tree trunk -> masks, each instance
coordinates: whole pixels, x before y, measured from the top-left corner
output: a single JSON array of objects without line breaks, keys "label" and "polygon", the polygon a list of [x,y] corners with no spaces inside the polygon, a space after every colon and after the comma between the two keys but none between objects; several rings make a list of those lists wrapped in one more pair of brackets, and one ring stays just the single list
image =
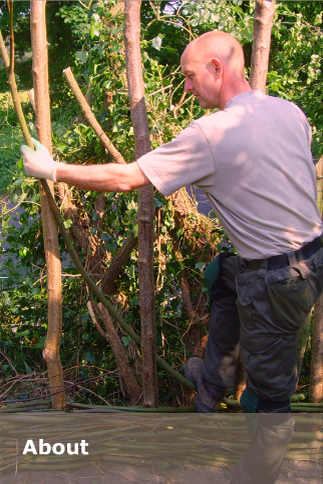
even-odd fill
[{"label": "tree trunk", "polygon": [[[314,307],[313,334],[312,357],[311,366],[310,385],[309,398],[311,402],[320,402],[323,398],[323,294],[321,294]],[[318,163],[317,168],[318,190],[318,205],[323,221],[323,158],[322,156]]]},{"label": "tree trunk", "polygon": [[312,356],[311,365],[310,384],[309,399],[311,402],[318,403],[323,399],[323,295],[322,293],[315,305],[314,309],[313,330],[313,335]]},{"label": "tree trunk", "polygon": [[318,184],[317,191],[318,189],[317,201],[319,210],[321,214],[322,219],[323,221],[323,156],[322,156],[317,164],[316,168],[317,170],[317,180]]},{"label": "tree trunk", "polygon": [[[256,1],[256,7],[254,17],[254,34],[252,55],[251,64],[250,82],[252,89],[259,89],[265,93],[266,87],[269,59],[271,39],[271,32],[273,19],[275,8],[275,3],[267,0]],[[236,399],[239,400],[246,385],[246,373],[241,359],[240,357],[238,364],[234,389],[234,394]]]},{"label": "tree trunk", "polygon": [[304,356],[305,354],[309,336],[311,320],[312,316],[312,312],[307,316],[306,320],[299,330],[298,338],[297,359],[297,370],[298,378],[297,382],[296,387],[297,388],[299,381],[300,376],[303,363]]},{"label": "tree trunk", "polygon": [[[138,190],[138,234],[139,256],[138,262],[140,298],[141,325],[142,372],[144,405],[148,407],[158,407],[156,351],[155,303],[154,290],[153,255],[153,241],[154,237],[153,226],[154,211],[153,196],[153,189],[150,185]],[[125,1],[125,39],[127,75],[132,122],[134,129],[136,159],[150,151],[149,133],[144,94],[144,85],[142,75],[140,40],[140,15],[141,1]]]},{"label": "tree trunk", "polygon": [[130,364],[128,356],[113,323],[108,311],[101,302],[97,306],[97,308],[105,327],[105,331],[100,325],[96,319],[92,303],[88,301],[87,306],[92,320],[99,333],[109,342],[120,372],[120,377],[124,383],[125,389],[123,389],[121,385],[123,395],[130,400],[130,405],[134,405],[137,404],[141,397],[141,388],[137,381],[135,373]]},{"label": "tree trunk", "polygon": [[251,65],[250,83],[253,89],[258,89],[265,92],[266,88],[270,49],[272,24],[275,10],[275,3],[267,0],[256,1],[256,7],[254,17],[254,36]]},{"label": "tree trunk", "polygon": [[[43,188],[40,183],[41,208],[48,283],[48,328],[43,356],[47,364],[50,393],[61,392],[51,396],[52,408],[62,410],[65,406],[64,386],[62,368],[59,354],[62,329],[62,307],[61,284],[61,266],[57,231],[55,221]],[[47,2],[43,1],[31,0],[30,5],[32,50],[33,56],[33,78],[35,97],[36,121],[37,132],[39,141],[51,152],[51,131],[50,106],[48,84],[48,63],[45,10]],[[51,192],[54,193],[53,182],[48,182]]]},{"label": "tree trunk", "polygon": [[108,268],[102,278],[101,283],[103,289],[106,294],[117,294],[117,288],[115,282],[120,273],[124,270],[124,267],[131,253],[136,247],[138,243],[138,239],[131,233],[128,238],[124,245],[120,248],[118,252],[111,261]]}]

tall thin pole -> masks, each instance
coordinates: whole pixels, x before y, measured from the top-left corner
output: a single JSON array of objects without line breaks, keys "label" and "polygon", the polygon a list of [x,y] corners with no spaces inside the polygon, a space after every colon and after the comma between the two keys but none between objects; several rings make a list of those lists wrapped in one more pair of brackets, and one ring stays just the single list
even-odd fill
[{"label": "tall thin pole", "polygon": [[[313,332],[312,357],[311,364],[310,384],[309,397],[310,401],[320,403],[323,398],[323,294],[321,294],[314,307]],[[323,221],[323,155],[317,165],[318,196],[318,205]]]},{"label": "tall thin pole", "polygon": [[[65,405],[65,400],[62,368],[59,354],[62,329],[62,302],[61,279],[61,266],[56,223],[45,192],[40,183],[40,196],[44,243],[47,269],[48,313],[48,326],[43,356],[47,364],[50,392],[54,394],[51,399],[53,409],[63,409]],[[30,14],[32,49],[32,68],[35,97],[36,129],[39,141],[46,146],[51,154],[51,129],[50,106],[48,75],[48,60],[46,26],[46,1],[38,0],[31,0],[30,5]],[[53,182],[47,181],[52,194],[54,193]]]},{"label": "tall thin pole", "polygon": [[[153,224],[154,214],[153,189],[151,185],[139,189],[138,194],[138,235],[139,257],[138,261],[139,279],[140,301],[141,333],[143,396],[144,407],[158,407],[157,377],[156,350],[155,303],[154,289],[155,287],[153,267],[153,243],[154,237]],[[140,17],[141,1],[135,0],[129,1],[125,0],[125,41],[128,85],[130,102],[131,115],[135,139],[135,153],[137,159],[141,156],[150,151],[149,131],[144,94],[144,84],[142,74],[141,52],[140,45]]]},{"label": "tall thin pole", "polygon": [[275,2],[270,0],[257,0],[254,17],[254,36],[252,53],[250,83],[253,89],[258,89],[265,92],[266,88],[270,51],[272,26],[275,9]]}]

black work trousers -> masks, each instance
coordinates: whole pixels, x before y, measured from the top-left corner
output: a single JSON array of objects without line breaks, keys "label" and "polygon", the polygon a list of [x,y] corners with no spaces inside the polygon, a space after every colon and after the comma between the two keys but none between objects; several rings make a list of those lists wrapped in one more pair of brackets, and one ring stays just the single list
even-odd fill
[{"label": "black work trousers", "polygon": [[313,305],[323,289],[323,247],[308,259],[300,261],[292,257],[288,266],[281,268],[268,270],[267,261],[263,260],[256,269],[249,267],[247,262],[238,256],[223,258],[220,276],[215,285],[208,341],[204,360],[203,377],[210,382],[222,387],[229,387],[234,384],[235,372],[240,351],[247,374],[247,386],[257,397],[277,401],[285,401],[294,393],[297,376],[297,353],[298,333],[301,326],[305,321]]}]

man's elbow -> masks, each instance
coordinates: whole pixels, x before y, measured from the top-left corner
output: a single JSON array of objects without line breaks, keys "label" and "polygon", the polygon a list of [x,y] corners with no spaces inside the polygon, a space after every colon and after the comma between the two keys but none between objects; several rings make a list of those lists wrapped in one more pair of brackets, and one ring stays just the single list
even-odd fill
[{"label": "man's elbow", "polygon": [[128,165],[126,170],[124,171],[123,175],[120,180],[120,191],[125,192],[130,192],[134,190],[138,189],[151,184],[150,180],[146,176],[140,168],[138,164],[135,162]]},{"label": "man's elbow", "polygon": [[119,187],[117,191],[125,193],[134,191],[135,190],[151,184],[149,180],[140,182],[138,181],[129,180],[129,182],[120,183]]},{"label": "man's elbow", "polygon": [[122,193],[126,193],[134,191],[137,187],[135,187],[131,184],[127,183],[124,183],[120,184],[117,191]]},{"label": "man's elbow", "polygon": [[101,187],[101,191],[114,192],[130,192],[134,190],[150,184],[149,180],[141,170],[136,162],[125,165],[109,164],[103,166],[103,174]]}]

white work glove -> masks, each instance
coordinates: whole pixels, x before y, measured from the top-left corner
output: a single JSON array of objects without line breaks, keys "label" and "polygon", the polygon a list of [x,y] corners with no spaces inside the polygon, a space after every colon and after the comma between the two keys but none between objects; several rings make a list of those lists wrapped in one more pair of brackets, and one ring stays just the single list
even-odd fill
[{"label": "white work glove", "polygon": [[56,171],[58,163],[53,160],[50,155],[46,147],[39,142],[33,138],[31,138],[35,148],[35,151],[26,145],[22,145],[19,150],[22,152],[24,165],[26,171],[28,175],[33,176],[37,178],[48,179],[56,182]]}]

